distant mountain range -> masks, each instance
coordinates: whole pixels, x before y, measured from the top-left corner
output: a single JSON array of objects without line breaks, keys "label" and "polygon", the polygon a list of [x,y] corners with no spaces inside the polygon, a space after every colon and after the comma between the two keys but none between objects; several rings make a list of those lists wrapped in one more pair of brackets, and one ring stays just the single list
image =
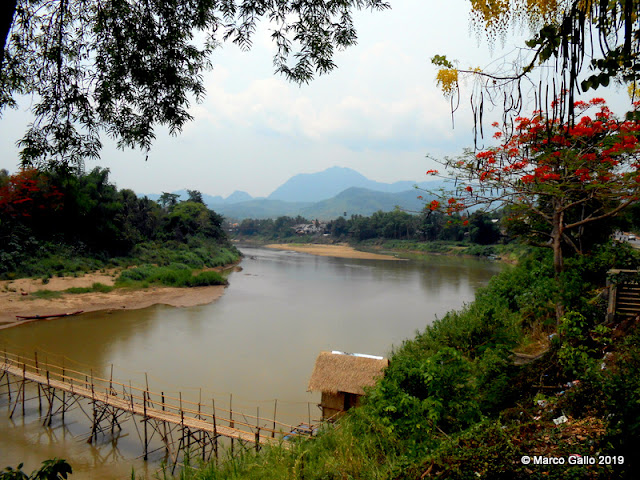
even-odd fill
[{"label": "distant mountain range", "polygon": [[[211,208],[215,206],[224,204],[228,205],[236,203],[256,200],[249,194],[247,192],[236,190],[226,198],[218,195],[214,196],[202,193],[202,196],[205,203]],[[186,189],[170,192],[179,195],[179,200],[186,200],[188,197],[188,193]],[[145,195],[150,199],[156,201],[160,198],[161,194],[154,193]],[[263,197],[256,197],[256,199],[265,198]]]},{"label": "distant mountain range", "polygon": [[[273,200],[279,200],[291,202],[316,202],[329,199],[352,187],[356,187],[379,192],[398,193],[413,189],[417,182],[409,181],[401,181],[389,184],[370,180],[355,170],[343,167],[332,167],[323,171],[309,174],[298,174],[288,180],[266,198]],[[425,187],[429,182],[422,182],[419,186]]]},{"label": "distant mountain range", "polygon": [[[436,190],[443,184],[439,181],[423,182],[402,181],[388,184],[371,180],[354,170],[342,167],[332,167],[321,172],[295,175],[278,188],[266,198],[253,198],[247,192],[236,191],[226,198],[203,194],[203,199],[208,206],[229,219],[260,218],[275,218],[279,216],[295,216],[300,215],[309,219],[332,219],[342,215],[349,217],[354,214],[370,215],[379,210],[386,211],[393,210],[396,206],[409,211],[419,211],[424,207],[424,202],[430,200],[428,195],[413,188],[416,184],[421,188]],[[178,194],[185,200],[188,196],[186,190],[172,192]],[[157,200],[160,194],[147,195],[150,199]],[[424,199],[417,199],[417,195],[424,195]]]}]

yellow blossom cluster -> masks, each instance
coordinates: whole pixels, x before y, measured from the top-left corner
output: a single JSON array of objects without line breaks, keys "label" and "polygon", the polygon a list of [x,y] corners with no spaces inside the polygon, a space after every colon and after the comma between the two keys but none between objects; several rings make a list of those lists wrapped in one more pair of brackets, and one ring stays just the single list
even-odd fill
[{"label": "yellow blossom cluster", "polygon": [[443,68],[438,71],[436,79],[437,81],[437,85],[441,87],[443,92],[445,96],[453,96],[457,92],[458,86],[458,70],[453,68]]},{"label": "yellow blossom cluster", "polygon": [[[472,11],[471,16],[476,29],[485,31],[489,38],[493,38],[497,35],[506,33],[509,26],[515,23],[524,23],[534,28],[544,23],[550,23],[558,20],[564,10],[569,7],[570,0],[471,0]],[[592,0],[581,0],[586,8],[590,8]]]}]

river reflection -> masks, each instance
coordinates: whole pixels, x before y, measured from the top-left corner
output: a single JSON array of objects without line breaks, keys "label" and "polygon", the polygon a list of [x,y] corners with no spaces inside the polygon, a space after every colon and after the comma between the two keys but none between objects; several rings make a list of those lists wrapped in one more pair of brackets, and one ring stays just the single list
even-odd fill
[{"label": "river reflection", "polygon": [[[318,257],[300,253],[244,247],[243,270],[230,275],[230,285],[221,299],[210,305],[181,309],[161,306],[135,311],[102,312],[30,324],[0,332],[0,345],[11,351],[45,352],[51,362],[64,360],[65,365],[107,376],[113,363],[114,378],[143,386],[148,380],[150,389],[195,400],[215,398],[216,404],[226,409],[232,392],[234,410],[273,412],[274,399],[278,398],[278,420],[291,423],[307,420],[309,412],[308,402],[317,403],[320,395],[306,393],[308,379],[318,352],[327,349],[383,355],[439,316],[472,300],[475,291],[504,267],[499,264],[471,259],[437,256],[421,261],[387,261]],[[134,430],[126,430],[114,449],[109,438],[96,448],[78,440],[90,427],[81,417],[72,418],[73,425],[61,426],[56,420],[53,431],[43,428],[33,405],[26,418],[8,419],[6,395],[0,401],[0,450],[0,467],[25,461],[26,469],[34,469],[42,460],[55,456],[67,458],[80,474],[73,478],[120,478],[129,475],[132,463],[142,475],[156,467],[134,460],[142,451]],[[314,419],[319,413],[314,406],[311,412]]]}]

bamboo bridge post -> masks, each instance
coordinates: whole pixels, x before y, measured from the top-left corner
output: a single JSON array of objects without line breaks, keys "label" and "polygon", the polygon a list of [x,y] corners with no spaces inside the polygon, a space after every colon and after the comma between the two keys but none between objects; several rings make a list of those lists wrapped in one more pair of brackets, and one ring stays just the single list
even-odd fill
[{"label": "bamboo bridge post", "polygon": [[[169,454],[169,446],[167,434],[167,425],[166,421],[161,422],[163,426],[163,430],[165,445],[165,450],[166,448],[165,454]],[[165,410],[165,399],[164,392],[161,392],[161,408],[164,413]]]},{"label": "bamboo bridge post", "polygon": [[[230,393],[229,410],[230,414],[229,425],[230,428],[234,428],[233,416],[232,401],[232,393]],[[234,439],[232,436],[231,441],[231,454],[233,457],[234,449]]]},{"label": "bamboo bridge post", "polygon": [[256,422],[257,422],[256,428],[255,439],[255,446],[256,452],[259,452],[260,448],[260,428],[259,405],[257,408]]},{"label": "bamboo bridge post", "polygon": [[[25,369],[26,367],[24,363],[22,363],[23,368],[22,377],[22,382],[16,393],[16,397],[14,405],[9,418],[12,418],[17,407],[21,394],[22,396],[22,405],[23,417],[24,415],[24,406],[25,394],[24,390],[25,386]],[[21,362],[18,356],[18,364]]]},{"label": "bamboo bridge post", "polygon": [[43,425],[51,425],[51,420],[53,408],[54,394],[51,389],[50,382],[50,373],[48,368],[46,372],[47,382],[47,397],[49,404],[48,410],[44,420]]},{"label": "bamboo bridge post", "polygon": [[277,399],[275,399],[274,406],[273,425],[272,438],[275,438],[276,424],[277,403]]},{"label": "bamboo bridge post", "polygon": [[[42,416],[42,411],[41,394],[41,390],[40,383],[37,383],[38,401],[39,411],[39,415]],[[36,372],[39,376],[40,372],[38,362],[37,351],[34,352],[35,364]]]},{"label": "bamboo bridge post", "polygon": [[26,383],[26,362],[23,362],[23,367],[22,396],[22,414],[24,418],[25,412],[25,405],[26,389],[25,391]]},{"label": "bamboo bridge post", "polygon": [[[9,375],[6,376],[7,380],[8,395],[9,405],[11,401],[11,386],[10,382]],[[5,365],[9,366],[8,365],[8,359],[6,349],[5,347],[4,353],[5,361]]]},{"label": "bamboo bridge post", "polygon": [[[199,441],[201,445],[202,453],[202,460],[204,463],[206,454],[205,447],[206,444],[205,439],[205,434],[203,430],[199,430]],[[198,414],[198,419],[200,420],[202,419],[201,414],[202,390],[202,387],[199,390]]]},{"label": "bamboo bridge post", "polygon": [[92,401],[93,419],[93,423],[89,438],[87,443],[91,444],[95,436],[96,441],[97,439],[97,407],[95,395],[92,369],[91,372],[91,395]]},{"label": "bamboo bridge post", "polygon": [[212,397],[212,415],[213,427],[214,443],[213,447],[216,461],[216,467],[218,463],[218,438],[217,429],[216,416],[215,405],[215,401]]},{"label": "bamboo bridge post", "polygon": [[177,466],[179,451],[184,447],[184,413],[182,409],[182,399],[181,392],[179,392],[180,402],[181,429],[181,437],[179,442],[177,451],[176,452],[175,459],[172,471],[172,475],[174,474],[176,466]]},{"label": "bamboo bridge post", "polygon": [[[145,379],[146,391],[148,392],[150,391],[149,387],[148,378],[147,372],[145,372]],[[150,397],[149,399],[149,405],[152,406],[153,406],[150,400]]]},{"label": "bamboo bridge post", "polygon": [[[143,393],[143,402],[144,424],[144,460],[147,460],[148,456],[148,444],[147,423],[148,423],[147,418],[147,393],[145,390]],[[133,396],[132,399],[133,401]]]},{"label": "bamboo bridge post", "polygon": [[[66,402],[66,392],[67,391],[63,390],[62,409],[61,416],[62,414],[62,422],[64,423],[65,418]],[[64,359],[63,357],[62,376],[62,381],[66,383],[65,374]],[[72,393],[73,391],[73,382],[71,378],[70,379],[70,386]]]}]

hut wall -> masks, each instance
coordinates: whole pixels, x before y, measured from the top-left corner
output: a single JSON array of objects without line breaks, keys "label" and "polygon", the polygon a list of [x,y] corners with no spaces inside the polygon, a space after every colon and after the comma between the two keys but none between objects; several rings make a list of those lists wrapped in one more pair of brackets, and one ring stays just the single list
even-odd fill
[{"label": "hut wall", "polygon": [[360,405],[361,395],[339,392],[335,394],[326,392],[322,392],[320,407],[321,406],[323,413],[323,419],[331,418],[338,413]]},{"label": "hut wall", "polygon": [[343,393],[341,392],[336,393],[322,392],[321,401],[321,405],[323,413],[323,419],[331,418],[336,414],[340,412],[344,411],[344,406],[345,398]]}]

